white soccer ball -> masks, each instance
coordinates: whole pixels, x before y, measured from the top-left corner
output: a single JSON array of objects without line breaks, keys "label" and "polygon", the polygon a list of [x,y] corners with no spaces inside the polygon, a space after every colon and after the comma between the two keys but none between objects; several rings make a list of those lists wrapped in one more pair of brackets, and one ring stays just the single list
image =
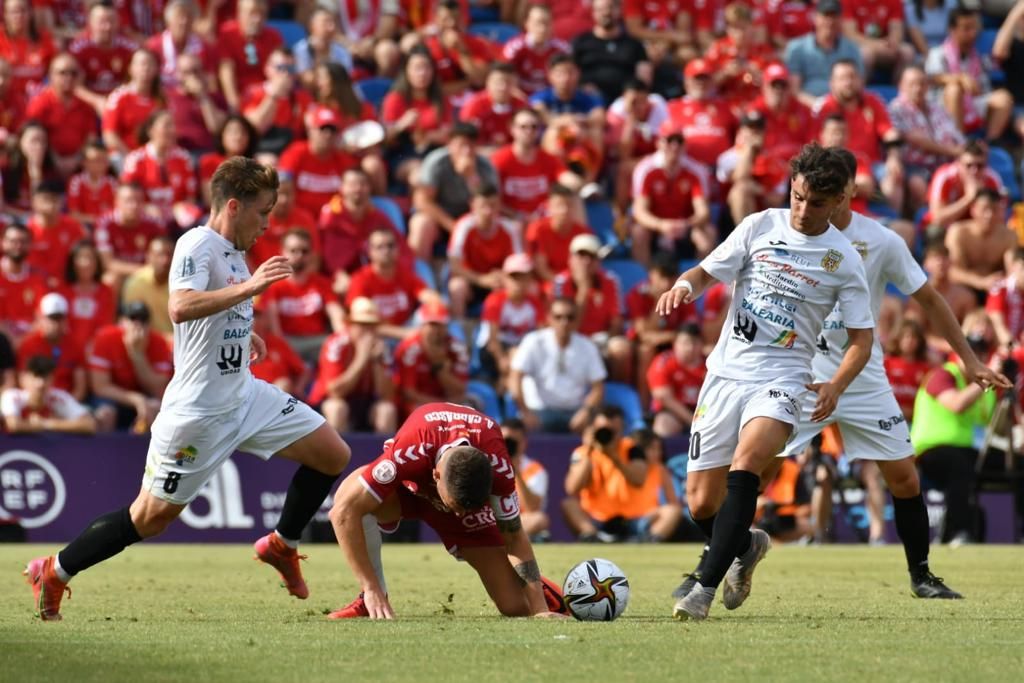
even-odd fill
[{"label": "white soccer ball", "polygon": [[610,621],[619,617],[626,609],[630,593],[629,583],[621,569],[612,562],[605,559],[596,558],[580,562],[567,575],[563,584],[563,593],[568,609],[576,619],[584,621]]}]

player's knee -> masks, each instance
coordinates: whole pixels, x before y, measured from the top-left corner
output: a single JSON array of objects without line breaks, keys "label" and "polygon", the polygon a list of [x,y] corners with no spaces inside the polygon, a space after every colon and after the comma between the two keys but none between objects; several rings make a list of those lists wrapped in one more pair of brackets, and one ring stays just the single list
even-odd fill
[{"label": "player's knee", "polygon": [[178,516],[180,508],[163,505],[145,505],[131,510],[131,521],[139,536],[144,539],[154,537],[163,533]]},{"label": "player's knee", "polygon": [[920,479],[916,468],[912,462],[909,466],[892,466],[885,471],[885,480],[890,492],[894,497],[901,498],[908,498],[916,496],[920,493]]}]

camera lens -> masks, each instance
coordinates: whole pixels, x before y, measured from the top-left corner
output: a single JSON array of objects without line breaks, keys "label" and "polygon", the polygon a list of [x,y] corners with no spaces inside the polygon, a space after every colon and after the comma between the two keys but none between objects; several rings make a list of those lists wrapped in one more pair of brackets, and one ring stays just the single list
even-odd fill
[{"label": "camera lens", "polygon": [[510,457],[515,457],[518,453],[519,448],[519,444],[517,440],[511,437],[507,437],[504,439],[509,458]]},{"label": "camera lens", "polygon": [[600,445],[605,446],[611,443],[614,433],[610,427],[600,427],[594,431],[594,438]]}]

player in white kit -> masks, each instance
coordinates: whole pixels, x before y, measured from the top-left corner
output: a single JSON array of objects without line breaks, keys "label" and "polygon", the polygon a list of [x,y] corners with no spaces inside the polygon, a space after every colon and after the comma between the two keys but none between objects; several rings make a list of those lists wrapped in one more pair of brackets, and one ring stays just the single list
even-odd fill
[{"label": "player in white kit", "polygon": [[296,549],[301,532],[322,504],[350,458],[349,448],[321,415],[276,387],[253,377],[248,366],[266,355],[266,344],[253,331],[252,298],[292,273],[284,256],[271,257],[250,276],[244,254],[267,229],[269,215],[277,199],[278,173],[248,158],[236,157],[221,164],[211,180],[212,211],[209,224],[189,230],[177,243],[171,265],[169,311],[174,327],[174,375],[164,394],[161,411],[154,422],[141,491],[132,505],[99,517],[56,556],[36,558],[24,572],[33,588],[37,613],[44,620],[60,619],[60,601],[72,576],[121,552],[127,546],[163,532],[236,449],[267,459],[275,454],[300,464],[290,484],[277,529],[255,543],[256,557],[279,571],[289,592],[300,599],[308,596]]},{"label": "player in white kit", "polygon": [[[673,609],[677,618],[705,619],[718,586],[735,558],[748,554],[761,558],[769,545],[748,531],[753,521],[761,473],[770,466],[800,423],[800,408],[808,391],[817,394],[811,419],[821,422],[831,414],[839,397],[870,358],[874,324],[867,306],[869,293],[860,257],[852,246],[828,220],[843,198],[851,175],[843,162],[833,151],[809,144],[791,163],[791,210],[772,209],[748,216],[720,246],[694,268],[683,274],[672,290],[661,297],[657,310],[663,314],[700,294],[713,280],[734,283],[729,319],[707,363],[708,375],[701,390],[691,432],[687,487],[714,484],[714,490],[728,489],[715,523],[701,578]],[[838,371],[827,381],[812,384],[811,361],[823,321],[837,304],[847,322],[849,337]]]}]

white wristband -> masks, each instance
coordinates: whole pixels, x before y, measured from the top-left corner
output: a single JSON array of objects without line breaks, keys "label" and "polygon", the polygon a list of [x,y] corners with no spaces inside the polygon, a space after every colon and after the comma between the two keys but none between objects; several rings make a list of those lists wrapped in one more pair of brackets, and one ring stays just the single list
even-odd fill
[{"label": "white wristband", "polygon": [[684,279],[680,279],[673,285],[672,289],[686,289],[689,293],[693,294],[693,288],[692,284],[688,281]]}]

